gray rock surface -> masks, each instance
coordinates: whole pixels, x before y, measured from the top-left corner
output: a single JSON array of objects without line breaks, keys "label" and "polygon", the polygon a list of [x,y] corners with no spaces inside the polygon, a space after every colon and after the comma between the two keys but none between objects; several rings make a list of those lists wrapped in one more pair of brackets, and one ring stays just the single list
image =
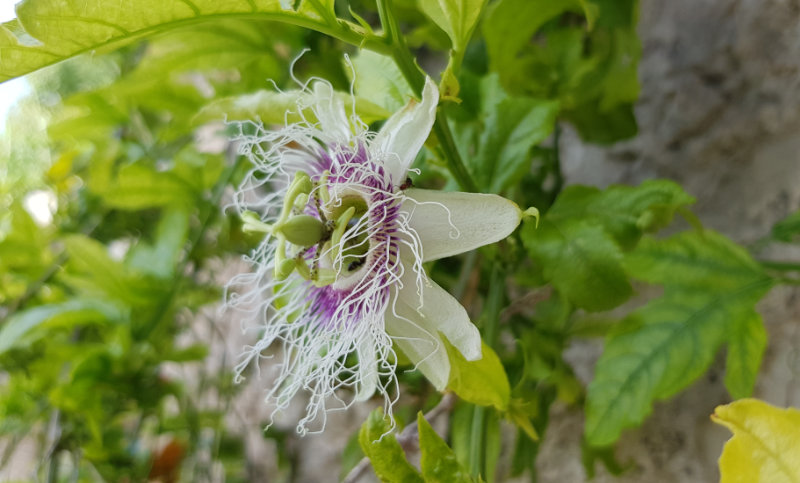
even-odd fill
[{"label": "gray rock surface", "polygon": [[[563,160],[568,182],[604,186],[615,183],[636,184],[646,179],[660,177],[676,180],[698,200],[693,209],[705,225],[747,245],[766,235],[774,223],[800,207],[800,2],[793,0],[642,0],[639,31],[643,44],[643,57],[639,68],[642,91],[637,110],[640,132],[635,139],[607,148],[583,145],[573,132],[563,138]],[[673,400],[659,403],[641,428],[625,432],[618,446],[619,461],[631,467],[621,478],[612,477],[599,467],[597,482],[718,482],[717,460],[729,432],[708,420],[716,405],[730,402],[722,382],[724,375],[723,357],[718,357],[717,362],[705,376]],[[754,396],[780,406],[800,406],[800,290],[780,287],[772,291],[759,306],[769,333],[769,344]],[[582,414],[564,407],[555,407],[538,463],[540,482],[579,482],[587,479],[579,460]],[[590,379],[593,365],[602,350],[597,342],[576,342],[566,355],[586,382]],[[798,249],[778,245],[760,254],[767,258],[798,260]]]}]

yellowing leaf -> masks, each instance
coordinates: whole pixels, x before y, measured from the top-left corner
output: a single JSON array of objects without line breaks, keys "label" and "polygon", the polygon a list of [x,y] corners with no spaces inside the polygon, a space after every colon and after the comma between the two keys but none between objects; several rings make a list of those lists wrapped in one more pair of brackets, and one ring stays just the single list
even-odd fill
[{"label": "yellowing leaf", "polygon": [[727,405],[718,406],[711,418],[715,422],[725,426],[733,432],[733,436],[725,445],[719,461],[722,483],[779,483],[800,482],[800,410],[793,408],[781,409],[755,399],[742,399]]}]

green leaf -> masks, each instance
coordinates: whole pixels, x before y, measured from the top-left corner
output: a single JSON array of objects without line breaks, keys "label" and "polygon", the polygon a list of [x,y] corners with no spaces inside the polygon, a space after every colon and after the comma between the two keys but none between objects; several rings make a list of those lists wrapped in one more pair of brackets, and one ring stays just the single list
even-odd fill
[{"label": "green leaf", "polygon": [[421,10],[429,17],[450,37],[453,49],[460,54],[464,52],[481,13],[488,0],[419,0],[418,4]]},{"label": "green leaf", "polygon": [[512,398],[510,402],[506,417],[525,433],[527,437],[534,441],[539,441],[539,436],[531,420],[531,408],[528,406],[532,406],[534,411],[537,409],[532,402],[519,398]]},{"label": "green leaf", "polygon": [[790,215],[775,225],[772,230],[772,237],[779,241],[788,242],[794,241],[800,234],[800,210]]},{"label": "green leaf", "polygon": [[636,135],[638,131],[635,115],[632,104],[619,105],[607,110],[601,110],[596,102],[581,105],[579,109],[570,110],[564,113],[565,118],[575,125],[584,141],[601,144],[611,144],[620,140],[630,138]]},{"label": "green leaf", "polygon": [[752,393],[767,343],[767,333],[761,315],[753,311],[749,316],[740,317],[736,321],[736,325],[729,334],[726,363],[726,369],[724,383],[730,395],[735,399],[749,397]]},{"label": "green leaf", "polygon": [[104,245],[95,240],[78,234],[65,237],[64,242],[66,251],[70,258],[69,263],[75,270],[89,276],[94,284],[106,294],[121,298],[127,296],[126,277],[126,271],[122,264],[110,258]]},{"label": "green leaf", "polygon": [[191,206],[195,199],[195,195],[190,186],[172,173],[168,172],[158,172],[142,163],[138,162],[121,167],[112,184],[99,193],[107,205],[114,208],[126,210],[140,210],[150,208],[168,206]]},{"label": "green leaf", "polygon": [[469,473],[458,461],[454,452],[446,443],[433,429],[420,411],[417,418],[421,456],[421,465],[422,475],[426,483],[464,482],[469,483],[473,481]]},{"label": "green leaf", "polygon": [[414,95],[410,86],[392,58],[368,50],[362,49],[357,56],[353,57],[352,62],[354,71],[353,75],[354,89],[359,97],[389,112],[395,112],[402,108]]},{"label": "green leaf", "polygon": [[593,311],[611,309],[624,301],[633,293],[622,263],[624,251],[634,248],[643,234],[656,231],[670,223],[676,210],[693,202],[692,198],[673,182],[664,180],[645,181],[638,187],[612,186],[602,191],[596,188],[576,185],[565,188],[543,219],[538,229],[532,224],[526,222],[521,232],[525,245],[530,255],[542,268],[545,279],[551,282],[575,305]]},{"label": "green leaf", "polygon": [[510,97],[500,84],[497,74],[492,73],[478,80],[468,74],[462,76],[465,86],[465,100],[458,113],[460,117],[469,119],[456,124],[456,133],[458,148],[477,184],[486,192],[499,193],[516,183],[530,170],[532,148],[547,138],[553,131],[559,109],[559,102],[525,97]]},{"label": "green leaf", "polygon": [[708,293],[729,293],[753,282],[764,279],[765,275],[760,265],[742,248],[721,235],[709,230],[698,232],[684,232],[664,240],[658,240],[651,238],[644,239],[635,250],[626,257],[625,266],[628,272],[634,277],[653,284],[661,284],[673,291],[677,289]]},{"label": "green leaf", "polygon": [[[633,313],[626,320],[629,330],[617,332],[610,337],[595,370],[595,377],[588,389],[587,400],[586,438],[594,446],[608,445],[618,438],[622,429],[639,424],[651,410],[653,401],[669,397],[686,387],[707,369],[721,345],[727,341],[734,346],[734,357],[740,360],[743,352],[757,349],[758,341],[746,342],[744,347],[739,347],[752,329],[753,324],[761,321],[754,317],[754,306],[774,283],[741,248],[717,234],[706,231],[683,233],[662,241],[644,239],[626,265],[633,275],[643,280],[664,285],[665,295]],[[737,391],[745,389],[757,367],[751,360],[745,367],[733,366],[732,387]]]},{"label": "green leaf", "polygon": [[376,409],[368,416],[359,433],[359,443],[364,453],[369,458],[377,476],[384,482],[411,483],[424,481],[420,474],[406,459],[403,450],[392,433],[392,424],[385,418],[381,409]]},{"label": "green leaf", "polygon": [[592,311],[607,310],[615,307],[631,296],[632,289],[622,265],[622,253],[619,246],[603,228],[594,221],[569,218],[551,220],[548,212],[537,229],[533,223],[525,223],[521,232],[522,239],[531,258],[542,267],[545,279],[549,281],[576,306]]},{"label": "green leaf", "polygon": [[319,1],[301,0],[296,10],[282,8],[280,0],[197,0],[174,2],[151,0],[129,0],[113,3],[102,0],[26,0],[17,7],[18,18],[0,26],[0,82],[25,74],[80,54],[110,51],[145,37],[188,25],[214,20],[245,17],[255,20],[272,20],[285,22],[327,32],[336,30],[358,37],[361,27],[335,19],[332,0]]},{"label": "green leaf", "polygon": [[[583,138],[590,142],[608,143],[634,135],[637,130],[633,109],[639,90],[637,67],[641,52],[640,44],[635,30],[635,2],[589,2],[585,0],[500,0],[489,7],[483,28],[488,52],[490,69],[499,74],[502,84],[511,94],[556,99],[560,100],[563,117],[574,124]],[[570,25],[555,20],[569,12],[585,14],[589,29]]]},{"label": "green leaf", "polygon": [[[0,355],[15,347],[22,342],[29,343],[32,339],[31,333],[41,326],[54,327],[73,327],[84,324],[109,319],[118,319],[121,315],[119,309],[114,305],[99,300],[81,299],[76,298],[60,304],[44,305],[14,314],[5,322],[0,330]],[[37,337],[43,337],[45,332],[39,332]]]},{"label": "green leaf", "polygon": [[[210,103],[203,108],[193,120],[195,124],[216,120],[238,121],[259,120],[266,124],[280,124],[297,122],[305,118],[311,122],[317,121],[311,109],[304,109],[302,118],[299,113],[298,102],[308,106],[311,94],[296,90],[292,90],[280,92],[265,90],[261,90],[253,93],[222,98]],[[352,98],[349,93],[336,92],[337,98],[343,102],[349,112],[350,107],[354,101],[356,113],[364,122],[369,123],[387,118],[392,114],[388,110],[364,98]]]},{"label": "green leaf", "polygon": [[493,406],[500,410],[506,410],[510,399],[510,386],[504,368],[497,355],[489,346],[482,342],[482,358],[476,361],[467,361],[460,352],[451,345],[444,337],[443,340],[447,350],[451,366],[450,378],[447,386],[462,399],[471,403],[483,406]]},{"label": "green leaf", "polygon": [[172,276],[181,254],[188,235],[189,219],[189,214],[181,210],[170,210],[163,214],[156,228],[155,243],[151,245],[142,243],[131,249],[127,262],[127,266],[139,272],[166,279]]},{"label": "green leaf", "polygon": [[489,56],[491,70],[501,73],[501,77],[510,72],[519,72],[523,70],[522,64],[524,60],[520,59],[519,52],[530,47],[530,39],[541,27],[547,21],[569,10],[580,11],[581,7],[577,0],[501,0],[489,7],[483,23],[483,31]]},{"label": "green leaf", "polygon": [[208,354],[208,347],[200,344],[196,344],[185,348],[172,351],[163,356],[163,360],[179,362],[198,361],[203,360]]},{"label": "green leaf", "polygon": [[485,127],[481,136],[477,156],[467,158],[471,169],[476,175],[476,182],[487,192],[499,193],[520,180],[530,169],[531,157],[530,152],[533,147],[548,137],[554,129],[559,107],[558,102],[526,98],[508,98],[495,105],[486,120]]},{"label": "green leaf", "polygon": [[69,256],[68,271],[59,275],[75,290],[90,296],[102,296],[133,305],[145,305],[154,303],[155,295],[159,294],[162,287],[153,283],[153,279],[147,279],[139,274],[132,273],[121,263],[111,259],[107,252],[106,247],[97,241],[82,235],[68,235],[64,240],[66,251]]},{"label": "green leaf", "polygon": [[560,193],[556,202],[547,214],[550,220],[573,219],[591,219],[600,223],[609,234],[625,249],[632,249],[644,233],[654,232],[666,226],[672,221],[675,211],[694,202],[694,198],[690,196],[676,183],[666,180],[649,180],[636,187],[618,185],[602,190],[592,187],[576,185],[567,187]]}]

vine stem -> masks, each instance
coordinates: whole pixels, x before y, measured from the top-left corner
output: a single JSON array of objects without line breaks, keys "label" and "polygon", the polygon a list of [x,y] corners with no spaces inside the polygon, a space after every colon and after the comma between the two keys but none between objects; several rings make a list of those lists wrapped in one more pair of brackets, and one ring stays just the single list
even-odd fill
[{"label": "vine stem", "polygon": [[[426,75],[418,66],[408,47],[391,10],[391,0],[377,0],[379,18],[384,32],[384,39],[391,56],[414,92],[420,97],[424,86]],[[433,132],[437,139],[444,154],[448,169],[462,189],[471,192],[477,192],[478,188],[466,167],[458,151],[449,126],[445,106],[439,106],[433,128]],[[367,45],[371,50],[373,45]]]}]

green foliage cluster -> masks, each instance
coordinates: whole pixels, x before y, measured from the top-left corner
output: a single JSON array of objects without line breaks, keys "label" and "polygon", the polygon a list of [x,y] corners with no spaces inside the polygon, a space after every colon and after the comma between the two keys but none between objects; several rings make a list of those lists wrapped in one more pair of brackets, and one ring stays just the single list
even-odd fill
[{"label": "green foliage cluster", "polygon": [[[443,99],[415,186],[499,193],[524,207],[535,206],[544,214],[498,245],[429,266],[432,276],[467,305],[482,333],[484,359],[469,363],[455,350],[449,350],[452,367],[449,389],[461,399],[449,415],[449,446],[418,413],[437,404],[441,397],[413,372],[400,374],[405,398],[395,409],[397,422],[373,412],[344,454],[344,474],[365,455],[383,481],[486,481],[527,472],[533,480],[540,439],[546,437],[549,408],[558,401],[586,411],[584,462],[590,475],[598,458],[612,471],[619,470],[610,447],[624,430],[641,424],[657,400],[671,397],[701,377],[722,347],[727,347],[725,385],[733,399],[751,394],[768,338],[755,305],[776,283],[799,284],[800,264],[758,261],[747,250],[702,226],[689,210],[694,199],[672,181],[654,180],[635,186],[565,186],[558,152],[560,132],[569,124],[586,142],[611,143],[637,134],[633,106],[639,93],[636,70],[641,50],[636,34],[636,0],[341,0],[202,0],[182,1],[26,0],[17,7],[18,18],[0,26],[0,81],[28,74],[36,96],[19,104],[8,123],[23,125],[34,116],[46,124],[45,139],[14,138],[5,166],[30,166],[23,184],[0,180],[0,366],[6,384],[0,393],[0,433],[8,442],[0,463],[7,462],[19,440],[35,438],[44,456],[38,472],[54,481],[67,472],[59,466],[67,454],[76,479],[141,481],[148,477],[202,479],[221,468],[230,481],[247,480],[244,446],[227,428],[225,417],[237,390],[224,360],[192,381],[170,377],[166,367],[201,368],[210,341],[185,342],[196,324],[206,322],[214,334],[221,322],[203,308],[222,299],[220,267],[256,244],[222,208],[225,191],[240,181],[245,168],[225,140],[224,119],[283,124],[286,111],[304,94],[292,78],[324,77],[348,100],[352,86],[360,118],[377,125],[422,88],[424,64],[438,78]],[[563,352],[577,338],[604,337],[604,350],[588,388],[576,377]],[[59,202],[52,224],[37,225],[22,204],[30,189],[47,189]],[[390,429],[416,418],[421,463],[412,465]],[[764,243],[800,243],[800,212],[777,224]],[[501,427],[513,427],[517,434],[510,470],[497,476]],[[291,437],[271,429],[263,435],[279,442],[282,478],[293,479]],[[160,436],[181,449],[173,463],[154,441]],[[630,303],[648,285],[660,293],[637,307]]]}]

